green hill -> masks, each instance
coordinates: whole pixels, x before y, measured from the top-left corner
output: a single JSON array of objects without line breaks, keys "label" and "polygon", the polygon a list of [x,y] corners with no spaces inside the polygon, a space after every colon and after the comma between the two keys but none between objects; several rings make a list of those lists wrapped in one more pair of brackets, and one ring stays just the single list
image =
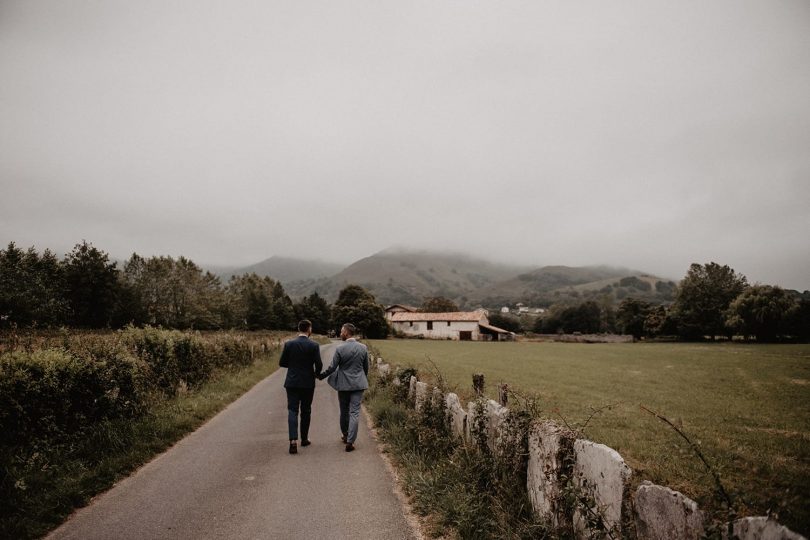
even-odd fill
[{"label": "green hill", "polygon": [[407,303],[419,305],[425,297],[441,295],[452,299],[464,307],[473,296],[479,297],[478,291],[525,271],[525,267],[496,263],[461,254],[396,249],[383,251],[357,261],[331,277],[324,279],[313,279],[290,284],[287,291],[294,296],[303,296],[315,291],[331,301],[335,299],[340,289],[349,284],[358,284],[372,292],[380,303]]},{"label": "green hill", "polygon": [[604,266],[584,267],[546,266],[496,284],[480,292],[482,304],[489,307],[513,304],[517,302],[540,307],[558,303],[576,304],[588,299],[602,299],[606,297],[614,301],[620,301],[628,296],[656,303],[668,302],[672,300],[675,284],[671,281],[646,274],[636,270]]},{"label": "green hill", "polygon": [[268,276],[275,280],[280,281],[286,286],[292,282],[303,280],[311,280],[331,276],[341,271],[346,265],[318,260],[312,260],[292,258],[277,256],[273,256],[267,259],[252,265],[235,269],[220,274],[225,282],[233,275],[240,275],[246,273],[255,273],[260,276]]}]

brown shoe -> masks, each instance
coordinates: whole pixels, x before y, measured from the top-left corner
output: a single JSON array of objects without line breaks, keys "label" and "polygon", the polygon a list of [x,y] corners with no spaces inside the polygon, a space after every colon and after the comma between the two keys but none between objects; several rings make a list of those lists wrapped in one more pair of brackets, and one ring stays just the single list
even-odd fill
[{"label": "brown shoe", "polygon": [[289,453],[292,454],[297,454],[297,444],[295,441],[291,441],[289,447]]},{"label": "brown shoe", "polygon": [[347,443],[345,447],[345,451],[347,452],[351,452],[355,450],[353,443]]},{"label": "brown shoe", "polygon": [[347,434],[346,436],[345,434],[341,436],[341,442],[345,444],[347,443]]}]

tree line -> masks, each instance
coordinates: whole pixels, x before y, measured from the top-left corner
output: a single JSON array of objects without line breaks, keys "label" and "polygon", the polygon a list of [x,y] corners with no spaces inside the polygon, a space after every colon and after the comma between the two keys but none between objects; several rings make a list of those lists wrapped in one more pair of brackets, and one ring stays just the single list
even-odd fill
[{"label": "tree line", "polygon": [[[315,333],[325,334],[338,329],[343,322],[353,322],[367,338],[387,337],[389,331],[383,308],[370,293],[358,285],[346,285],[332,306],[316,292],[294,303],[280,282],[254,273],[233,276],[226,284],[185,257],[158,256],[147,258],[134,254],[120,267],[104,252],[84,240],[61,260],[47,249],[41,254],[32,247],[24,251],[11,242],[0,254],[0,327],[43,327],[118,328],[128,325],[188,329],[294,330],[298,319],[311,319]],[[727,266],[713,263],[692,264],[683,280],[677,285],[673,303],[656,305],[633,297],[624,298],[616,308],[608,297],[603,301],[589,300],[575,306],[552,306],[548,315],[527,324],[517,318],[492,312],[490,323],[513,332],[530,331],[538,333],[591,333],[614,332],[649,338],[672,336],[685,340],[739,336],[765,342],[781,340],[810,341],[810,291],[802,294],[771,285],[749,284],[746,277]],[[425,298],[420,310],[430,312],[457,311],[459,306],[444,297]]]},{"label": "tree line", "polygon": [[61,260],[49,250],[39,253],[32,247],[24,251],[11,242],[0,254],[0,328],[37,327],[119,328],[127,325],[206,330],[222,329],[271,330],[295,330],[297,320],[311,319],[315,333],[326,334],[337,329],[343,322],[352,322],[368,337],[386,337],[388,332],[383,309],[369,292],[352,284],[342,290],[335,304],[331,305],[316,292],[294,303],[280,282],[253,273],[234,276],[226,283],[185,257],[156,256],[147,258],[134,254],[120,267],[106,253],[84,240]]},{"label": "tree line", "polygon": [[[692,341],[722,337],[728,339],[737,336],[762,342],[810,340],[810,291],[802,294],[771,285],[749,284],[746,277],[728,266],[711,262],[706,264],[692,264],[683,280],[677,285],[674,301],[668,305],[657,305],[633,298],[625,298],[615,310],[611,304],[588,301],[576,306],[552,306],[549,316],[537,319],[531,329],[538,333],[577,332],[587,333],[614,332],[649,338],[672,336],[682,340]],[[506,317],[495,316],[489,320],[496,325]]]}]

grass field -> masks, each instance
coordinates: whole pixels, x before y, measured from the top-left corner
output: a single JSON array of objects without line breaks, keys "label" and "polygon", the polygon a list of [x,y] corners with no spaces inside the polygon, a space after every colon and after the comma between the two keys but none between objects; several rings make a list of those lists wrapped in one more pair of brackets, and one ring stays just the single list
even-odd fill
[{"label": "grass field", "polygon": [[695,454],[672,429],[639,408],[643,405],[673,420],[701,449],[721,476],[724,486],[735,495],[735,503],[744,515],[777,513],[780,521],[799,532],[810,533],[810,345],[686,344],[638,344],[487,343],[414,340],[369,341],[389,363],[417,366],[423,375],[430,375],[430,359],[462,396],[470,397],[472,372],[483,372],[486,377],[488,395],[495,396],[497,382],[507,382],[512,388],[539,395],[541,415],[577,427],[590,416],[593,408],[615,405],[595,416],[583,431],[588,437],[618,450],[635,472],[635,483],[647,479],[683,492],[708,509],[718,510],[718,500],[713,494],[713,480]]}]

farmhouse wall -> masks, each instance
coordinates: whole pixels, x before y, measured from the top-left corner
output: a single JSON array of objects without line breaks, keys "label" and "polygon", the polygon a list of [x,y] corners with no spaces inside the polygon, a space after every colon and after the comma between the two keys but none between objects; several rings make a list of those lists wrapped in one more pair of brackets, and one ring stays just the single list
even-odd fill
[{"label": "farmhouse wall", "polygon": [[474,321],[450,321],[449,326],[447,321],[432,321],[433,330],[427,330],[428,324],[426,321],[413,321],[412,326],[410,322],[393,322],[392,326],[396,332],[400,332],[407,336],[423,336],[429,339],[448,339],[459,340],[459,331],[467,331],[472,332],[472,340],[480,340],[480,333],[478,322]]}]

